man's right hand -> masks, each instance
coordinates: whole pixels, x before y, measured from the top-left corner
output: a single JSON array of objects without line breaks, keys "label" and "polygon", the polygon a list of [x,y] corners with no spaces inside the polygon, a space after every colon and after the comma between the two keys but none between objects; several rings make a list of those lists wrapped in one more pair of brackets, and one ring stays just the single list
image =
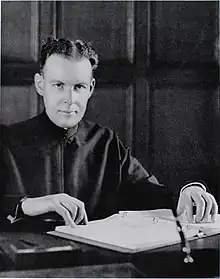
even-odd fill
[{"label": "man's right hand", "polygon": [[74,227],[81,222],[87,225],[88,220],[85,208],[84,203],[79,200],[64,193],[59,193],[61,194],[57,194],[40,197],[34,198],[28,198],[22,202],[21,207],[25,215],[31,216],[35,216],[49,212],[56,212],[65,220],[65,225],[69,226]]}]

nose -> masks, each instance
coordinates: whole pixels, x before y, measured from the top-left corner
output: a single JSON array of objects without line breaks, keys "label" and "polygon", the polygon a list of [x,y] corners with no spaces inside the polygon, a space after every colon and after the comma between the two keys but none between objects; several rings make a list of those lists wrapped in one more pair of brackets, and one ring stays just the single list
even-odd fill
[{"label": "nose", "polygon": [[68,91],[68,93],[67,100],[70,105],[75,103],[78,97],[77,93],[72,85]]}]

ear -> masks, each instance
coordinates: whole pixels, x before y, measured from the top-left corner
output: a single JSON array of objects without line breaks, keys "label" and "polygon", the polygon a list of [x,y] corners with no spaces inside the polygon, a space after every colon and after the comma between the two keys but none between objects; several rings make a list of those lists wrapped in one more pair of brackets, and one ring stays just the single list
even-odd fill
[{"label": "ear", "polygon": [[95,78],[92,78],[90,86],[90,94],[89,99],[92,95],[95,87],[96,82]]},{"label": "ear", "polygon": [[44,80],[42,75],[38,73],[36,73],[34,77],[35,86],[36,90],[37,91],[39,95],[43,96],[43,86]]}]

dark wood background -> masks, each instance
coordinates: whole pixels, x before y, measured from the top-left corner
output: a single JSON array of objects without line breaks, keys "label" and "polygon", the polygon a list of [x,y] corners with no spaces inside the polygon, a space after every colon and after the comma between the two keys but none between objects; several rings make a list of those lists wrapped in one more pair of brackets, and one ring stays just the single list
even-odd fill
[{"label": "dark wood background", "polygon": [[186,180],[197,179],[206,181],[210,189],[220,201],[218,176],[219,168],[219,141],[218,130],[220,97],[218,89],[219,69],[214,56],[214,43],[219,32],[219,12],[218,1],[158,1],[152,2],[140,1],[1,1],[2,68],[0,102],[0,122],[8,124],[31,118],[42,110],[42,101],[35,92],[33,84],[33,77],[38,68],[39,51],[41,42],[49,35],[72,38],[80,38],[91,42],[100,56],[100,65],[96,73],[97,87],[94,95],[89,104],[86,118],[114,129],[126,145],[130,146],[133,153],[147,169],[154,172],[159,179],[171,187],[180,187]]}]

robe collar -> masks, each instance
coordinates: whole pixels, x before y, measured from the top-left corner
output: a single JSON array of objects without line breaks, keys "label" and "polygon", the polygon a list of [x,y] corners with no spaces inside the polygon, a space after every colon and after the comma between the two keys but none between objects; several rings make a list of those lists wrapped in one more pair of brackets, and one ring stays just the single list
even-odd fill
[{"label": "robe collar", "polygon": [[84,122],[83,120],[80,121],[77,126],[71,128],[65,129],[58,126],[50,120],[50,119],[46,113],[45,109],[39,116],[39,122],[41,129],[41,131],[47,139],[54,141],[62,141],[69,144],[73,142],[74,141],[80,146],[85,143],[86,137],[87,135],[85,127]]}]

